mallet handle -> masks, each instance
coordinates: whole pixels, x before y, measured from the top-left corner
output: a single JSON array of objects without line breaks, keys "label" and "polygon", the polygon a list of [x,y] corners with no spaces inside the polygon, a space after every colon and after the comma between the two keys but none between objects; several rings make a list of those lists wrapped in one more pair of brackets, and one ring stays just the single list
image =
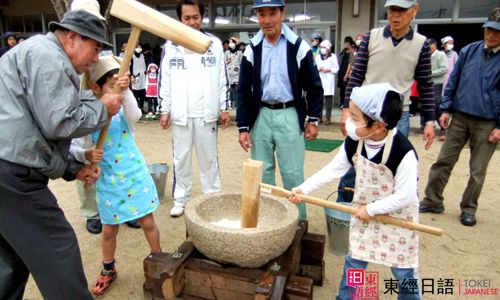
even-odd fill
[{"label": "mallet handle", "polygon": [[[129,37],[121,65],[118,73],[118,77],[123,77],[129,69],[130,64],[135,47],[141,33],[141,29],[135,26],[132,26],[131,32]],[[101,129],[95,148],[98,149],[103,149],[103,145],[108,132],[112,115],[108,114],[107,124]],[[113,94],[118,94],[122,92],[122,90],[117,84],[113,88]],[[92,170],[96,170],[98,166],[98,163],[92,163],[91,166]]]},{"label": "mallet handle", "polygon": [[[444,233],[442,229],[421,224],[384,215],[377,215],[373,217],[375,220],[380,222],[397,226],[412,230],[420,231],[426,233],[438,236],[440,236]],[[299,194],[298,197],[303,201],[312,204],[320,206],[334,209],[340,211],[351,214],[351,215],[356,213],[357,209],[352,207],[321,199],[307,195]],[[268,193],[278,196],[289,198],[292,194],[291,192],[285,189],[271,185],[263,183],[261,183],[261,192]]]}]

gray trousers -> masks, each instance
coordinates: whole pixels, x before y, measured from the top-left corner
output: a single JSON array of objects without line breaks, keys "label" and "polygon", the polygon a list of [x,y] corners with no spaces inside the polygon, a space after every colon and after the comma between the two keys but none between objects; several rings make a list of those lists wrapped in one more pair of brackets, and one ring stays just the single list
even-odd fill
[{"label": "gray trousers", "polygon": [[328,120],[326,121],[331,121],[331,116],[333,101],[333,95],[328,95],[330,96],[324,96],[323,105],[323,111],[322,116],[323,114],[323,119]]},{"label": "gray trousers", "polygon": [[458,160],[461,151],[467,142],[469,142],[470,150],[470,158],[469,162],[470,170],[470,176],[460,204],[462,212],[475,214],[478,206],[478,201],[483,185],[488,165],[491,158],[495,150],[496,145],[488,141],[489,135],[496,126],[496,122],[483,120],[475,117],[458,112],[453,114],[453,118],[448,131],[447,138],[443,144],[436,162],[431,167],[423,201],[427,206],[440,206],[444,204],[443,191],[448,181],[454,166]]},{"label": "gray trousers", "polygon": [[0,160],[0,299],[5,300],[23,299],[23,294],[28,277],[31,273],[44,299],[52,300],[67,299],[93,299],[89,291],[82,264],[78,243],[74,232],[71,226],[67,221],[54,196],[47,186],[48,178],[33,169],[20,165]]}]

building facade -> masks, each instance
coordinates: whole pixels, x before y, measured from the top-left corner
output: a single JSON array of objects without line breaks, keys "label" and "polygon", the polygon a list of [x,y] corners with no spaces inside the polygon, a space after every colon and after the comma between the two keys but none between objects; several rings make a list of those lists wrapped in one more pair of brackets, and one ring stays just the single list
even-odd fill
[{"label": "building facade", "polygon": [[[307,41],[313,32],[318,32],[325,39],[330,39],[338,51],[345,36],[366,32],[371,28],[387,24],[384,4],[385,0],[288,0],[286,4],[286,14],[285,23]],[[416,30],[427,36],[438,40],[446,35],[454,36],[458,48],[474,41],[482,39],[482,30],[481,25],[492,8],[500,5],[500,0],[420,0],[420,10],[414,22]],[[216,35],[222,40],[236,35],[241,41],[246,42],[259,30],[251,0],[205,0],[207,12],[203,22],[203,29]],[[0,0],[0,30],[2,34],[7,31],[13,31],[27,37],[35,34],[48,32],[47,24],[57,18],[50,0]],[[115,54],[119,51],[122,43],[127,40],[130,26],[126,23],[111,17],[109,39],[115,46]],[[141,2],[176,19],[175,0],[142,0]],[[144,32],[141,36],[141,42],[154,46],[164,44],[162,40]],[[108,1],[100,1],[103,12]]]}]

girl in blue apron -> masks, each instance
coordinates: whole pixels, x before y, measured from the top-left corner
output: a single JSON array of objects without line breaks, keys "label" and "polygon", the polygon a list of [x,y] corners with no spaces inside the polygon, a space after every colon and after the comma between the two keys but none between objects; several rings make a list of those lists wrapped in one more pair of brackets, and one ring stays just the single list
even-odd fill
[{"label": "girl in blue apron", "polygon": [[[402,112],[402,95],[386,82],[353,88],[349,108],[351,117],[345,122],[348,136],[339,152],[328,165],[309,178],[302,184],[292,190],[291,202],[300,202],[296,194],[308,194],[342,176],[354,165],[357,175],[352,206],[358,209],[357,213],[351,217],[349,239],[349,253],[345,258],[344,270],[338,293],[337,300],[356,299],[360,296],[366,296],[366,291],[360,287],[354,287],[345,276],[353,269],[366,269],[368,262],[389,266],[398,283],[398,299],[420,299],[416,270],[418,266],[418,236],[416,232],[403,228],[374,221],[373,216],[383,214],[409,221],[418,222],[417,176],[418,162],[415,150],[411,144],[396,128]],[[378,299],[379,295],[370,295]]]},{"label": "girl in blue apron", "polygon": [[[152,213],[159,207],[157,192],[152,178],[149,172],[144,158],[135,143],[134,136],[134,124],[141,118],[141,112],[132,93],[128,88],[130,81],[127,75],[117,80],[116,75],[120,66],[118,59],[112,56],[105,56],[100,58],[98,63],[90,68],[83,78],[83,86],[91,89],[99,99],[106,93],[112,93],[113,85],[118,84],[122,89],[124,98],[121,110],[111,118],[108,132],[103,146],[104,154],[100,164],[101,174],[96,184],[98,209],[103,227],[102,238],[103,268],[97,281],[92,288],[92,292],[96,295],[102,295],[116,277],[115,261],[116,239],[120,224],[137,219],[143,229],[152,254],[161,252],[159,233]],[[95,132],[92,136],[93,144],[97,142],[100,132]]]}]

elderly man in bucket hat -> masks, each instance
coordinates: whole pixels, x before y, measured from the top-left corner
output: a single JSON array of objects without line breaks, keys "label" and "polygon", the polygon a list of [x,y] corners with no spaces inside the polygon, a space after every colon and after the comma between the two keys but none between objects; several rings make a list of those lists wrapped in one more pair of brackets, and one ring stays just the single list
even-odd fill
[{"label": "elderly man in bucket hat", "polygon": [[455,68],[448,81],[440,107],[443,113],[439,120],[442,127],[448,130],[447,138],[442,147],[436,162],[432,166],[430,170],[424,198],[420,204],[420,213],[442,213],[444,209],[444,201],[443,192],[463,147],[468,144],[470,148],[470,176],[460,204],[461,212],[459,219],[463,226],[474,226],[476,222],[476,213],[478,206],[478,202],[490,160],[500,139],[500,6],[493,9],[484,25],[484,40],[469,44],[461,50]]},{"label": "elderly man in bucket hat", "polygon": [[[320,117],[323,99],[323,88],[309,45],[299,37],[286,25],[282,23],[285,17],[284,0],[254,0],[254,6],[261,29],[251,40],[243,55],[240,71],[236,120],[239,130],[239,143],[245,151],[251,150],[251,158],[265,162],[262,181],[269,184],[275,184],[275,155],[278,162],[284,186],[288,190],[304,182],[304,173],[303,169],[305,152],[304,137],[309,140],[315,140],[318,133],[318,121]],[[302,202],[299,208],[299,218],[307,219],[305,206]],[[305,126],[306,114],[309,118]]]},{"label": "elderly man in bucket hat", "polygon": [[76,236],[48,186],[48,179],[62,178],[66,180],[78,179],[93,183],[99,175],[70,156],[68,150],[72,138],[84,136],[104,126],[108,114],[116,114],[120,108],[122,95],[105,95],[100,100],[84,101],[79,98],[80,81],[78,76],[98,60],[98,55],[103,46],[108,44],[105,38],[105,26],[99,18],[83,10],[67,12],[61,22],[49,23],[50,32],[46,35],[35,36],[11,50],[0,61],[0,98],[2,102],[0,109],[0,124],[2,131],[0,138],[0,254],[0,299],[22,299],[28,277],[31,273],[44,299],[93,299],[88,290]]}]

